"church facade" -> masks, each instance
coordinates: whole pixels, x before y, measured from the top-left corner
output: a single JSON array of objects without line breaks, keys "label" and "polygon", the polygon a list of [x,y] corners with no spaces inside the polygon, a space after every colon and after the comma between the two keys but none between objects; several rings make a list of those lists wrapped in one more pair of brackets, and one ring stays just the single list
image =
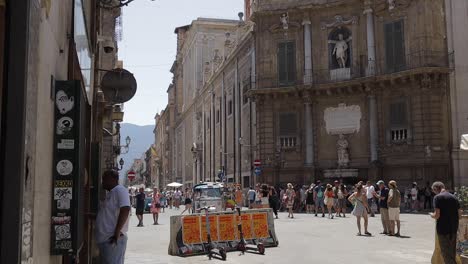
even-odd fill
[{"label": "church facade", "polygon": [[329,181],[337,179],[347,182],[369,179],[397,180],[403,188],[413,182],[418,182],[420,186],[438,179],[452,185],[451,159],[450,110],[449,78],[451,57],[447,50],[444,14],[444,1],[406,0],[395,1],[379,0],[342,0],[326,1],[312,0],[290,1],[271,0],[251,2],[246,15],[255,23],[255,70],[252,88],[248,93],[256,105],[256,137],[255,156],[262,161],[262,173],[257,181],[278,185],[287,183],[308,184],[318,179]]}]

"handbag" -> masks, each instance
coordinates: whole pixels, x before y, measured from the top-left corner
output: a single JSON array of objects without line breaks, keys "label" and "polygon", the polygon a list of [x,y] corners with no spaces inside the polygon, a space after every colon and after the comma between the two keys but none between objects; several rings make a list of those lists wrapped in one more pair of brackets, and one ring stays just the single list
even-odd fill
[{"label": "handbag", "polygon": [[161,204],[160,203],[156,203],[155,206],[155,208],[161,208]]}]

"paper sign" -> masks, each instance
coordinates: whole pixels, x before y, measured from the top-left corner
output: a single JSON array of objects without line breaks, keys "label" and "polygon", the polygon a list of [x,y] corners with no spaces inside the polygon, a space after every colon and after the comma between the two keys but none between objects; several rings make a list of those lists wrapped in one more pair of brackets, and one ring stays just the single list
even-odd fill
[{"label": "paper sign", "polygon": [[219,227],[219,240],[224,241],[232,241],[236,240],[237,228],[235,225],[235,220],[234,215],[220,215],[219,217],[218,215]]},{"label": "paper sign", "polygon": [[182,218],[182,235],[183,243],[186,244],[194,244],[201,243],[200,238],[200,232],[201,234],[200,225],[200,217],[198,216],[186,216]]},{"label": "paper sign", "polygon": [[251,219],[252,214],[243,214],[241,217],[242,229],[244,236],[245,239],[249,239],[253,238],[252,229],[252,217]]},{"label": "paper sign", "polygon": [[266,213],[257,213],[252,215],[254,235],[255,238],[265,238],[269,237],[269,233],[267,215]]},{"label": "paper sign", "polygon": [[[210,230],[211,240],[213,241],[217,241],[219,240],[218,235],[218,217],[215,215],[211,215],[210,217],[209,215],[210,225]],[[208,242],[207,239],[207,230],[206,216],[201,216],[202,221],[201,222],[201,238],[204,243]]]}]

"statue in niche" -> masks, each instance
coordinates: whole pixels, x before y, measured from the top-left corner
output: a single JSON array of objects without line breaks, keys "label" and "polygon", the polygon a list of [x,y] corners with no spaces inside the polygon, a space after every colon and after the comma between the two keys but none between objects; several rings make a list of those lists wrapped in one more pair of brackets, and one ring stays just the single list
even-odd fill
[{"label": "statue in niche", "polygon": [[215,70],[219,67],[222,62],[222,59],[220,55],[219,56],[219,51],[220,50],[216,49],[214,51],[213,64],[214,71]]},{"label": "statue in niche", "polygon": [[391,11],[396,8],[396,5],[395,0],[388,0],[389,11]]},{"label": "statue in niche", "polygon": [[349,144],[344,135],[342,134],[340,134],[337,143],[338,164],[338,167],[341,168],[345,168],[349,166],[349,154],[348,150]]},{"label": "statue in niche", "polygon": [[336,40],[333,39],[329,40],[329,44],[334,44],[334,46],[332,52],[332,57],[334,57],[338,65],[338,68],[347,68],[348,64],[348,60],[349,48],[348,42],[350,42],[352,38],[351,36],[345,39],[344,34],[340,33],[338,33],[338,39]]},{"label": "statue in niche", "polygon": [[289,28],[289,18],[288,13],[283,13],[280,18],[281,24],[283,29],[286,30]]}]

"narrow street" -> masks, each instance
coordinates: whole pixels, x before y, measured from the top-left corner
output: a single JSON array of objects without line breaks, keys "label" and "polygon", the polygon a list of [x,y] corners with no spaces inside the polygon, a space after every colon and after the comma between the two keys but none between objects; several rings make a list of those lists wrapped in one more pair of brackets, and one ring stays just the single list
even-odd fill
[{"label": "narrow street", "polygon": [[[356,236],[355,218],[349,215],[345,218],[336,218],[332,220],[311,215],[297,214],[294,219],[288,219],[286,213],[280,213],[280,219],[275,221],[275,226],[280,245],[276,248],[267,248],[265,256],[247,253],[243,256],[236,252],[229,252],[226,263],[325,263],[329,264],[338,263],[389,263],[394,264],[405,263],[429,263],[431,258],[434,245],[434,230],[433,221],[426,215],[402,214],[402,232],[403,238],[390,237],[377,234],[381,231],[380,216],[370,218],[369,230],[373,235],[372,237]],[[132,214],[129,230],[129,237],[126,256],[126,264],[169,264],[222,262],[218,260],[210,260],[205,256],[200,256],[184,258],[169,256],[167,252],[169,240],[169,216],[180,213],[183,209],[183,205],[180,211],[167,209],[165,213],[161,214],[160,225],[152,226],[152,215],[144,214],[145,227],[136,227],[137,223],[136,215]]]}]

